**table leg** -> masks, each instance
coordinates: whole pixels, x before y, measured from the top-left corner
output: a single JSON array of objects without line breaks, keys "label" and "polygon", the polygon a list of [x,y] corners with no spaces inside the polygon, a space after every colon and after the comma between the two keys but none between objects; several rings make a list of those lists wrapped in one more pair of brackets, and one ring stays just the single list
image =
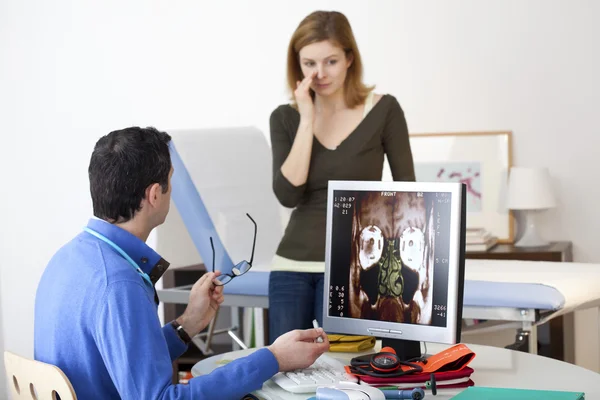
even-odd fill
[{"label": "table leg", "polygon": [[530,322],[524,322],[523,325],[523,329],[527,331],[529,331],[528,344],[528,352],[531,354],[536,354],[537,356],[538,350],[538,343],[537,326],[534,325]]},{"label": "table leg", "polygon": [[517,330],[515,342],[505,347],[505,348],[517,351],[527,352],[533,354],[537,354],[538,350],[537,341],[537,327],[530,322],[523,322],[522,327]]}]

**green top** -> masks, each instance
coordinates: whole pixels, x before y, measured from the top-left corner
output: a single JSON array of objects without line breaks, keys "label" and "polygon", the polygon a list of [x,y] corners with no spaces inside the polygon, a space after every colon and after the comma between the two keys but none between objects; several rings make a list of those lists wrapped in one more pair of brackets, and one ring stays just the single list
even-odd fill
[{"label": "green top", "polygon": [[352,133],[334,150],[327,149],[315,137],[313,144],[307,183],[296,187],[281,174],[281,167],[290,152],[300,121],[300,115],[291,105],[281,105],[272,112],[270,119],[270,132],[273,157],[273,189],[276,196],[283,206],[294,209],[283,237],[277,249],[277,255],[289,259],[299,261],[325,261],[326,213],[328,180],[380,181],[382,177],[384,156],[387,155],[394,181],[415,181],[415,174],[407,126],[403,110],[394,96],[385,94],[372,108]]}]

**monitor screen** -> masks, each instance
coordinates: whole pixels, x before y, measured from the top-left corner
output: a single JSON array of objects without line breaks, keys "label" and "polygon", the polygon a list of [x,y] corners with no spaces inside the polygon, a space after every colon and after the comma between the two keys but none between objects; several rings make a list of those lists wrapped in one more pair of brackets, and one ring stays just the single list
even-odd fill
[{"label": "monitor screen", "polygon": [[459,335],[462,304],[462,283],[464,271],[464,225],[464,185],[452,183],[380,182],[344,182],[329,183],[328,202],[324,327],[329,332],[328,327],[339,333],[381,336],[412,340],[435,341],[454,343]]}]

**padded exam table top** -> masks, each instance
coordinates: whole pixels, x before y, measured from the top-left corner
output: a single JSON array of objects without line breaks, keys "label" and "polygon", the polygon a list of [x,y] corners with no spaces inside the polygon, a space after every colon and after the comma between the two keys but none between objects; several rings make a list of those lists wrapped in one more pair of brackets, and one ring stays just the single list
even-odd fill
[{"label": "padded exam table top", "polygon": [[[521,308],[554,311],[561,314],[572,311],[577,308],[591,307],[600,305],[600,266],[588,263],[544,262],[537,261],[477,260],[468,259],[465,263],[465,274],[464,305],[476,307],[498,307]],[[233,280],[224,287],[225,294],[239,294],[255,296],[268,296],[269,271],[250,271],[244,275]]]}]

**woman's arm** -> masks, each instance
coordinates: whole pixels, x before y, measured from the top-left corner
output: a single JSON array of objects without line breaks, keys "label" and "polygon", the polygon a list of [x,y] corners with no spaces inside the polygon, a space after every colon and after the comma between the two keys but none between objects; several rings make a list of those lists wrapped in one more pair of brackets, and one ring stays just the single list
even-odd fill
[{"label": "woman's arm", "polygon": [[309,169],[313,140],[312,125],[301,119],[296,135],[293,142],[289,133],[286,129],[282,114],[276,111],[271,114],[270,123],[271,144],[273,159],[273,189],[276,196],[282,205],[286,207],[292,208],[296,206],[304,193]]},{"label": "woman's arm", "polygon": [[287,207],[292,208],[296,206],[303,195],[308,177],[313,141],[313,130],[314,108],[310,90],[313,79],[316,75],[316,71],[314,71],[302,80],[297,82],[297,87],[294,93],[300,116],[300,122],[295,136],[292,142],[289,132],[286,132],[283,116],[277,114],[277,110],[272,113],[270,122],[271,130],[271,138],[273,157],[273,189],[281,204]]},{"label": "woman's arm", "polygon": [[293,142],[290,138],[289,132],[285,132],[283,117],[278,117],[276,113],[271,114],[271,147],[273,151],[273,189],[280,203],[286,207],[295,207],[302,197],[308,177],[313,140],[313,130],[314,108],[313,102],[310,92],[310,86],[318,71],[314,71],[309,75],[305,76],[302,82],[296,82],[296,88],[294,95],[300,116],[300,123]]},{"label": "woman's arm", "polygon": [[312,122],[305,121],[301,118],[300,124],[290,151],[284,163],[282,164],[281,169],[282,174],[295,186],[304,185],[307,181],[313,141],[313,137]]}]

